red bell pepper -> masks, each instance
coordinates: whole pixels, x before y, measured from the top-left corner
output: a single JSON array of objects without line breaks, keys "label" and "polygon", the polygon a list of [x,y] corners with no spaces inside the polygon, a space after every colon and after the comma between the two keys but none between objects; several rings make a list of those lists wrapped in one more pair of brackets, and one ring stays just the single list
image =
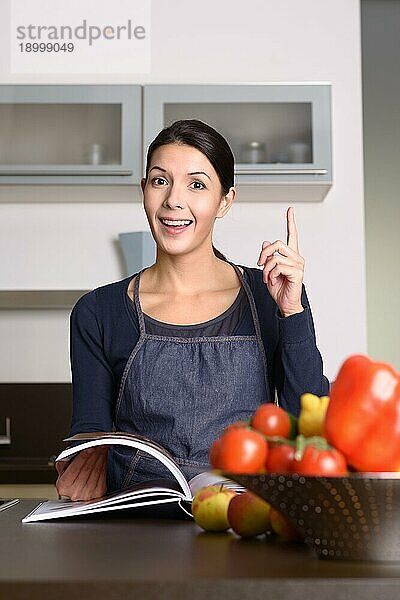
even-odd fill
[{"label": "red bell pepper", "polygon": [[329,442],[344,454],[349,464],[358,471],[400,471],[400,375],[389,364],[373,361],[362,355],[354,355],[347,359],[340,369],[336,380],[332,385],[330,400],[325,419],[325,434]]}]

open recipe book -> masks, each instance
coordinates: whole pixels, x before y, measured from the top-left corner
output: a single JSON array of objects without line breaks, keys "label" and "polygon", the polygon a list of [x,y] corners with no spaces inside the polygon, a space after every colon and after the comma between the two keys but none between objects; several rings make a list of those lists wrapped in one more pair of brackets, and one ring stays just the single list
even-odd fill
[{"label": "open recipe book", "polygon": [[103,445],[123,445],[146,453],[159,460],[170,472],[173,477],[172,481],[165,479],[136,484],[122,491],[112,493],[95,500],[83,501],[74,501],[62,499],[42,502],[21,521],[25,523],[83,515],[89,515],[94,513],[170,503],[176,503],[186,514],[190,515],[190,504],[193,497],[199,489],[208,485],[220,484],[238,491],[243,491],[242,487],[213,471],[209,471],[198,474],[188,482],[180,468],[171,455],[159,444],[149,439],[139,435],[122,432],[97,432],[79,434],[63,440],[68,443],[80,443],[61,452],[55,461],[68,461],[81,451],[91,447]]}]

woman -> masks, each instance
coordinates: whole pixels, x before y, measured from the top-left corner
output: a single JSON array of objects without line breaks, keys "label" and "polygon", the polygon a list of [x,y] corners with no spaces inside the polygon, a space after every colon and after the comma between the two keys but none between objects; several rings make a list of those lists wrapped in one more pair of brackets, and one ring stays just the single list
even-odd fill
[{"label": "woman", "polygon": [[[71,317],[71,355],[74,401],[71,433],[117,429],[139,433],[156,440],[173,454],[188,478],[208,468],[208,448],[229,422],[248,418],[260,403],[273,401],[277,394],[280,405],[296,415],[299,411],[299,397],[304,391],[326,396],[330,385],[323,374],[321,357],[316,345],[312,317],[303,283],[304,259],[299,255],[297,231],[292,207],[287,210],[287,241],[263,242],[257,263],[263,270],[237,266],[225,259],[213,246],[212,236],[215,220],[224,217],[235,199],[234,157],[225,139],[211,127],[197,120],[182,120],[161,131],[149,147],[145,177],[141,182],[145,211],[157,248],[156,263],[132,277],[99,288],[83,296],[74,307]],[[59,465],[58,492],[73,499],[89,499],[145,479],[166,476],[157,462],[139,452],[132,455],[129,450],[99,449],[83,452],[67,467]]]}]

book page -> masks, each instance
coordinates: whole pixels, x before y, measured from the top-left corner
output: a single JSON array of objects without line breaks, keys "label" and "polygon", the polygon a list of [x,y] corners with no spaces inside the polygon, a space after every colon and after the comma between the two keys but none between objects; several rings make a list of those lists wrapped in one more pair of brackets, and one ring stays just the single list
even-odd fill
[{"label": "book page", "polygon": [[143,442],[148,446],[158,450],[159,452],[172,460],[174,460],[172,455],[162,446],[155,441],[139,434],[133,433],[115,431],[117,432],[101,432],[79,433],[64,439],[63,442],[81,442],[107,438],[111,439],[120,440],[122,439]]},{"label": "book page", "polygon": [[238,492],[243,492],[245,488],[237,483],[225,477],[219,472],[216,470],[210,471],[203,472],[199,474],[192,478],[189,482],[189,486],[193,497],[197,492],[201,488],[212,485],[223,485],[223,486]]},{"label": "book page", "polygon": [[171,502],[183,502],[187,501],[176,480],[154,480],[136,484],[131,487],[124,490],[111,493],[100,498],[84,501],[72,501],[68,499],[50,500],[41,503],[21,521],[25,523],[43,520],[84,515],[106,511],[111,511],[139,506],[149,506],[156,504]]},{"label": "book page", "polygon": [[168,469],[179,484],[184,494],[185,499],[190,500],[192,496],[189,486],[183,473],[169,452],[157,443],[142,436],[123,432],[96,432],[79,434],[63,440],[69,442],[74,442],[81,441],[82,443],[68,448],[60,453],[55,461],[69,460],[78,453],[87,448],[103,445],[122,445],[134,448],[142,451],[152,456],[157,459]]},{"label": "book page", "polygon": [[[22,519],[22,523],[28,523],[65,517],[71,517],[83,515],[88,515],[96,513],[105,512],[111,510],[122,510],[138,508],[144,506],[150,506],[180,501],[179,497],[165,493],[154,497],[146,495],[140,496],[127,502],[112,506],[96,505],[89,508],[75,507],[73,502],[65,506],[56,505],[56,501],[52,501],[44,502],[37,507],[30,513]],[[56,506],[49,506],[52,504]]]}]

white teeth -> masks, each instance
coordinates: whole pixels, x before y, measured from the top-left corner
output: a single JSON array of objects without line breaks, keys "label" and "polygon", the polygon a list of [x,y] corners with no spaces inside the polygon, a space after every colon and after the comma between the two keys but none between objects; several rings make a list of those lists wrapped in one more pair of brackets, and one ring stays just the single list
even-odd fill
[{"label": "white teeth", "polygon": [[165,224],[169,226],[180,226],[189,225],[191,222],[191,220],[173,220],[161,219],[161,221]]}]

